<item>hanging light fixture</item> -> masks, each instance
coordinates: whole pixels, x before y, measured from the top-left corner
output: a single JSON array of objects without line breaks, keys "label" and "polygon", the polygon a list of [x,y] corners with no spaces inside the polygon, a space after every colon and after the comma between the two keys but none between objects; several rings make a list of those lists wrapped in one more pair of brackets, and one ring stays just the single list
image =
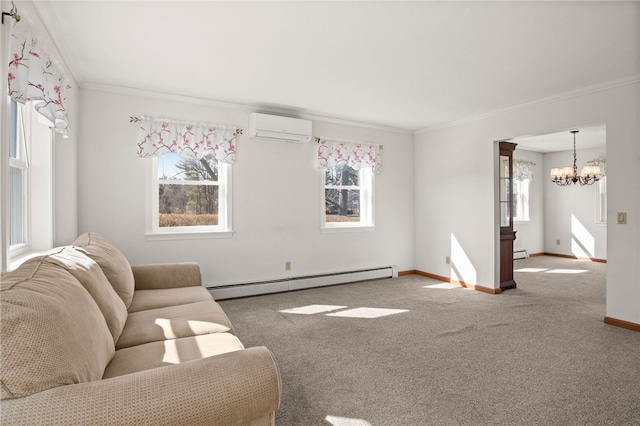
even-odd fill
[{"label": "hanging light fixture", "polygon": [[601,168],[597,165],[587,165],[583,166],[579,175],[578,176],[576,161],[577,163],[576,144],[576,133],[580,132],[576,130],[569,132],[573,134],[573,167],[567,166],[560,168],[552,168],[550,174],[552,181],[553,182],[560,186],[566,186],[572,184],[580,183],[580,185],[591,185],[600,179],[601,175]]}]

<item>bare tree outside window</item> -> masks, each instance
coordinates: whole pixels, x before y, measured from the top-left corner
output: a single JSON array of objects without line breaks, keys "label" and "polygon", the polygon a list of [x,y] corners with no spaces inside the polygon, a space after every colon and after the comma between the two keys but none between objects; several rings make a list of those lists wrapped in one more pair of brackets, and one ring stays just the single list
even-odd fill
[{"label": "bare tree outside window", "polygon": [[218,179],[218,163],[211,155],[200,159],[183,159],[168,157],[166,153],[164,160],[158,167],[158,201],[159,227],[194,226],[218,225],[219,192]]}]

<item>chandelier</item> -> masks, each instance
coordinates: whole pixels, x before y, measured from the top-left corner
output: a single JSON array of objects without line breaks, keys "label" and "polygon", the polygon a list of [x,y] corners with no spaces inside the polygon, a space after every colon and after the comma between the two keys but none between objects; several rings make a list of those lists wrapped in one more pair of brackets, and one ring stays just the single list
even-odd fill
[{"label": "chandelier", "polygon": [[576,146],[576,133],[580,132],[576,130],[569,132],[573,134],[573,167],[567,166],[560,168],[552,168],[550,174],[552,181],[553,182],[560,186],[566,186],[572,184],[580,183],[580,185],[590,185],[601,179],[601,168],[597,165],[587,165],[583,166],[579,175],[578,176],[576,161],[577,163]]}]

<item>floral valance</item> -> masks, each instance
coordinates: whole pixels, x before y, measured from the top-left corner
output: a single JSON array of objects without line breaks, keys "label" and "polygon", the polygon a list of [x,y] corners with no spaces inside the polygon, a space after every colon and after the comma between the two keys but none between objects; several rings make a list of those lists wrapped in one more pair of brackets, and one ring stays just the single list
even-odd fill
[{"label": "floral valance", "polygon": [[372,168],[374,173],[380,173],[382,170],[382,147],[378,145],[324,138],[317,138],[318,145],[318,166],[321,168],[330,168],[342,165],[346,165],[356,170],[369,167]]},{"label": "floral valance", "polygon": [[9,19],[13,26],[11,33],[9,57],[8,78],[8,95],[22,104],[28,101],[42,101],[35,104],[35,109],[53,123],[54,130],[66,136],[70,133],[66,109],[66,90],[70,88],[65,77],[62,69],[46,51],[35,33],[29,20],[24,15],[19,22]]},{"label": "floral valance", "polygon": [[533,180],[533,174],[535,163],[525,160],[518,160],[514,159],[513,164],[513,178],[521,181],[526,180]]},{"label": "floral valance", "polygon": [[192,158],[199,159],[210,153],[218,161],[230,164],[235,163],[237,128],[228,126],[213,124],[184,122],[172,120],[142,117],[138,141],[138,157],[152,157],[171,152],[183,158]]}]

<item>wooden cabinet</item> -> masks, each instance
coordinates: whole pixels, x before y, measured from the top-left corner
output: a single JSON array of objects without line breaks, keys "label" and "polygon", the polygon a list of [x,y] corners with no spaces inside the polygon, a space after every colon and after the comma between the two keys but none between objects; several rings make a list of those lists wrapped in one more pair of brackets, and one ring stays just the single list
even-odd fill
[{"label": "wooden cabinet", "polygon": [[505,142],[499,142],[499,191],[500,231],[500,286],[501,290],[516,288],[516,283],[513,278],[513,247],[516,233],[513,229],[513,183],[512,179],[513,173],[513,166],[512,155],[516,145],[515,143]]}]

